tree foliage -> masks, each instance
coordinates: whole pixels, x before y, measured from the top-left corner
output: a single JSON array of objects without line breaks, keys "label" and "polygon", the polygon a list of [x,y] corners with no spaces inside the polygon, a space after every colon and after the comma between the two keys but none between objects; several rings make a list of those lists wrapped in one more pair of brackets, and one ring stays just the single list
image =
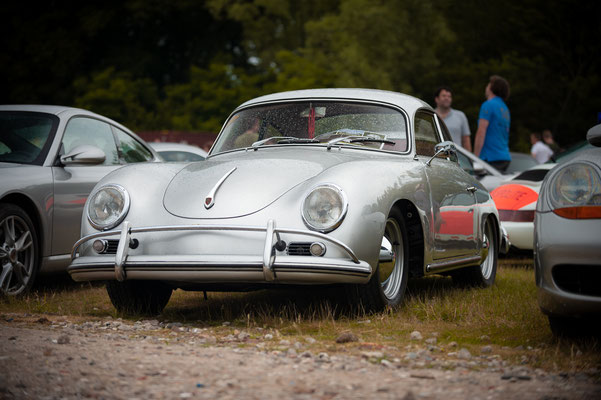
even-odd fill
[{"label": "tree foliage", "polygon": [[508,105],[512,113],[511,146],[516,149],[528,150],[527,133],[551,128],[563,146],[582,139],[601,111],[601,99],[597,94],[601,88],[601,24],[596,20],[601,13],[601,1],[583,0],[576,6],[569,0],[508,0],[504,2],[433,0],[309,0],[301,2],[289,0],[213,0],[199,1],[138,0],[87,2],[60,0],[39,4],[27,1],[2,3],[4,21],[0,28],[4,43],[0,57],[2,102],[76,105],[107,115],[135,129],[171,129],[216,131],[235,106],[257,95],[279,91],[318,87],[366,87],[405,92],[433,103],[433,91],[442,84],[453,87],[454,106],[467,114],[473,133],[488,77],[494,73],[506,77],[512,86]]}]

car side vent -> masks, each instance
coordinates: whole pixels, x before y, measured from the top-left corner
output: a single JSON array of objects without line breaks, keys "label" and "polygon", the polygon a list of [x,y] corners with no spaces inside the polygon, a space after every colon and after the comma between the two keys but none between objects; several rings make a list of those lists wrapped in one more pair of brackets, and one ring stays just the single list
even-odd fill
[{"label": "car side vent", "polygon": [[310,247],[312,243],[313,242],[290,242],[287,248],[287,253],[288,255],[299,256],[311,256]]},{"label": "car side vent", "polygon": [[557,286],[564,291],[576,294],[591,296],[601,297],[601,267],[590,265],[581,265],[561,264],[555,266],[552,271],[553,278]]},{"label": "car side vent", "polygon": [[117,239],[110,239],[108,240],[107,241],[107,246],[105,252],[105,254],[116,254],[119,242],[119,240]]}]

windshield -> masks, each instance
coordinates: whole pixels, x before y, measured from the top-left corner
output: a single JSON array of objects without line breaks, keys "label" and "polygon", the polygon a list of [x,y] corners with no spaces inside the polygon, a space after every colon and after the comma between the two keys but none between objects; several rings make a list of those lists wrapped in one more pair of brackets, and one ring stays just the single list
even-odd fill
[{"label": "windshield", "polygon": [[407,151],[407,134],[406,121],[403,114],[397,110],[387,107],[347,102],[294,102],[263,106],[259,106],[242,110],[231,117],[219,136],[211,153],[222,152],[247,147],[265,145],[309,143],[315,145],[326,144],[335,140],[336,146],[343,145],[401,152]]},{"label": "windshield", "polygon": [[55,133],[58,123],[58,118],[53,115],[43,113],[27,112],[0,112],[0,162],[6,162],[28,164],[41,165],[45,158]]}]

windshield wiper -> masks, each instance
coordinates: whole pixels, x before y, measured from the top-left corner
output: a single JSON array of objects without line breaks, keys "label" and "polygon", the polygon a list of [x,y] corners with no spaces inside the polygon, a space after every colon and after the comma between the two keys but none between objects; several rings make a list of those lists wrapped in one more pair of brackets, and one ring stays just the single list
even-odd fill
[{"label": "windshield wiper", "polygon": [[278,139],[289,139],[287,140],[293,139],[297,139],[296,137],[286,136],[273,136],[275,137],[271,137],[260,140],[253,143],[252,143],[251,147],[254,149],[255,149],[270,141]]},{"label": "windshield wiper", "polygon": [[369,142],[376,142],[395,145],[393,141],[386,139],[368,136],[344,136],[342,137],[338,137],[333,139],[329,141],[327,145],[327,149],[330,150],[332,146],[340,142],[346,141],[350,143]]},{"label": "windshield wiper", "polygon": [[279,144],[284,144],[303,143],[320,143],[319,140],[312,138],[285,138],[287,139],[282,139],[277,142]]}]

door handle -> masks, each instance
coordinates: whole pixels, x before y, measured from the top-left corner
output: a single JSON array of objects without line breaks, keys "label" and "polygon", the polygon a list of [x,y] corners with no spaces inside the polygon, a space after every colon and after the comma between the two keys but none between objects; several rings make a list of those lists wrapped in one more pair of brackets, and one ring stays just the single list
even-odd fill
[{"label": "door handle", "polygon": [[467,186],[466,190],[471,193],[473,193],[477,190],[476,187],[472,186],[468,187]]}]

